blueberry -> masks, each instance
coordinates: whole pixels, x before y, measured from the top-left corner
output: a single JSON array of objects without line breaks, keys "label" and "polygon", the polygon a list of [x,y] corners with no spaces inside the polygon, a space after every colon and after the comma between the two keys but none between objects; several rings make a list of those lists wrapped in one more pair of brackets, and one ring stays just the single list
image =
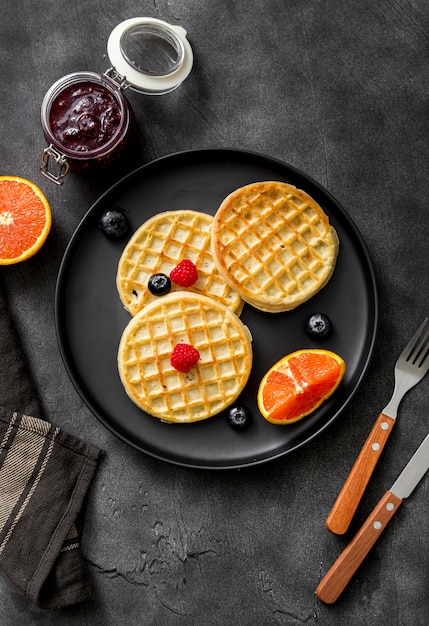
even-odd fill
[{"label": "blueberry", "polygon": [[227,414],[227,421],[230,426],[237,430],[244,430],[250,425],[251,417],[250,411],[244,406],[237,405],[230,408]]},{"label": "blueberry", "polygon": [[166,295],[170,291],[171,287],[171,282],[170,278],[166,275],[162,273],[158,273],[151,276],[148,282],[148,287],[150,292],[154,295],[159,296]]},{"label": "blueberry", "polygon": [[127,219],[123,212],[119,209],[116,208],[105,212],[100,218],[98,224],[101,231],[110,239],[117,239],[125,235],[128,230],[129,226]]},{"label": "blueberry", "polygon": [[332,325],[330,320],[326,314],[322,313],[315,313],[308,317],[305,323],[305,332],[311,337],[317,339],[321,339],[326,338],[330,334],[332,329]]}]

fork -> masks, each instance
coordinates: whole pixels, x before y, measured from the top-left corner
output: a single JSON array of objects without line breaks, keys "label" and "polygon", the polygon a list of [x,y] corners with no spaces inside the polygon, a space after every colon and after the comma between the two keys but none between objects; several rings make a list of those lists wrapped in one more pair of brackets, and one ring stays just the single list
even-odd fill
[{"label": "fork", "polygon": [[389,402],[379,415],[366,440],[326,520],[326,527],[335,534],[344,534],[347,530],[383,449],[395,423],[399,405],[404,395],[422,379],[429,370],[429,338],[428,318],[426,318],[401,353],[395,365],[394,374],[395,381],[393,394]]}]

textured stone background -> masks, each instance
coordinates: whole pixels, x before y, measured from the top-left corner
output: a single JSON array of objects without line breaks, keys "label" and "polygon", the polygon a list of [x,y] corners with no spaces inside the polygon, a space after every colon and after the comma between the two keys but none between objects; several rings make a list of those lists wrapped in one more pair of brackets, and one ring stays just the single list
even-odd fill
[{"label": "textured stone background", "polygon": [[[427,130],[429,77],[429,4],[424,0],[357,0],[349,3],[332,0],[193,0],[121,0],[2,1],[0,40],[2,83],[0,139],[0,173],[21,175],[37,182],[47,195],[55,214],[51,236],[40,254],[26,264],[3,269],[16,320],[41,393],[47,416],[57,425],[102,447],[106,451],[89,496],[82,544],[94,590],[91,601],[58,614],[41,611],[27,602],[0,573],[0,622],[2,626],[42,625],[259,626],[272,625],[423,626],[429,623],[428,478],[402,508],[336,605],[329,608],[316,600],[314,592],[317,583],[428,431],[428,379],[412,391],[402,403],[399,422],[347,536],[335,538],[324,527],[324,520],[374,420],[392,393],[394,360],[411,332],[428,313],[429,155]],[[60,261],[72,233],[92,203],[122,175],[155,158],[183,149],[229,147],[258,151],[298,167],[327,188],[347,210],[361,232],[373,261],[379,286],[380,320],[378,341],[369,373],[348,409],[329,431],[295,454],[265,466],[236,472],[196,471],[163,463],[129,448],[101,426],[85,407],[69,380],[59,355],[54,326],[54,288]],[[38,174],[39,160],[44,144],[39,119],[40,103],[49,86],[64,74],[79,70],[104,71],[108,66],[106,43],[111,29],[125,18],[143,15],[157,17],[186,27],[196,60],[192,73],[180,89],[159,99],[130,94],[140,130],[136,152],[108,177],[69,175],[63,187],[56,188]]]}]

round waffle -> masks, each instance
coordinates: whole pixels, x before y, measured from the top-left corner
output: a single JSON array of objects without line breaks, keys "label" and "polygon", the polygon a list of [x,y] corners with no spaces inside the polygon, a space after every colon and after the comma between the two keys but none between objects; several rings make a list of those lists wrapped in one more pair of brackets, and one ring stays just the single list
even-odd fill
[{"label": "round waffle", "polygon": [[242,299],[258,309],[268,312],[280,312],[292,309],[306,301],[325,285],[333,273],[338,252],[338,237],[321,207],[306,193],[289,184],[275,181],[265,181],[250,184],[236,190],[225,198],[215,215],[211,238],[212,251],[217,267],[228,283],[241,295]]},{"label": "round waffle", "polygon": [[[148,281],[153,274],[162,273],[168,276],[178,263],[185,259],[192,261],[197,268],[198,276],[196,283],[185,290],[211,297],[228,306],[238,315],[242,312],[243,302],[239,295],[224,279],[218,271],[211,252],[210,235],[213,217],[205,213],[188,210],[177,210],[157,214],[145,222],[133,235],[127,244],[121,256],[118,267],[116,282],[121,301],[130,314],[134,315],[145,306],[159,298],[151,293],[148,288]],[[183,291],[183,287],[172,283],[171,291]]]},{"label": "round waffle", "polygon": [[[231,309],[209,297],[187,292],[175,292],[159,298],[144,308],[131,319],[123,332],[118,351],[118,365],[121,381],[131,400],[144,411],[166,422],[187,423],[206,419],[220,412],[235,401],[243,389],[248,379],[252,364],[252,352],[250,332]],[[174,346],[179,343],[186,343],[199,350],[200,358],[196,366],[186,373],[179,372],[171,364],[170,359]]]}]

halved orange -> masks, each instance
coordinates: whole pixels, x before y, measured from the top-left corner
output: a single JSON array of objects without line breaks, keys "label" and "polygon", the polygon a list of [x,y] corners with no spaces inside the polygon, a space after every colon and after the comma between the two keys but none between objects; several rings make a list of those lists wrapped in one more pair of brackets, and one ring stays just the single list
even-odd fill
[{"label": "halved orange", "polygon": [[259,410],[265,419],[275,424],[289,424],[297,421],[311,413],[318,407],[333,393],[340,383],[345,373],[345,362],[340,356],[333,352],[321,349],[304,349],[292,353],[284,357],[272,366],[263,378],[260,384],[257,398]]},{"label": "halved orange", "polygon": [[50,206],[43,192],[33,182],[17,176],[0,176],[0,265],[7,265],[23,261],[31,257],[39,251],[48,236],[51,227],[52,219]]}]

